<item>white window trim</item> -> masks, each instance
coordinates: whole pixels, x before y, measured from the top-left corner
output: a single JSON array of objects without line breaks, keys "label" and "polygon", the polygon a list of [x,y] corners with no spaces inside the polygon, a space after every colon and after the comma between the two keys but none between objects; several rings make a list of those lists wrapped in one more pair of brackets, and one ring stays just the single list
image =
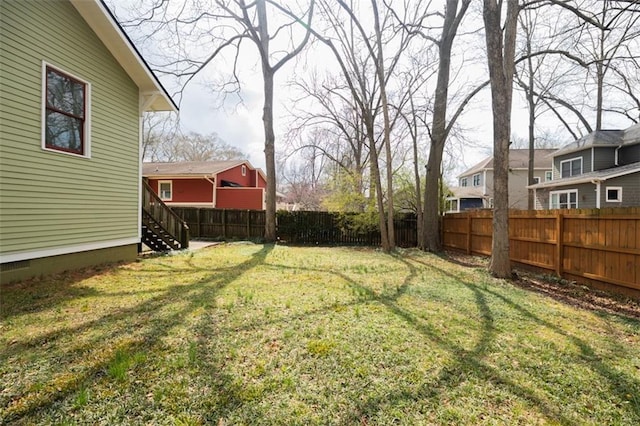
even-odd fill
[{"label": "white window trim", "polygon": [[533,179],[533,183],[536,184],[540,183],[541,182],[541,178],[537,176],[534,176]]},{"label": "white window trim", "polygon": [[468,178],[466,177],[462,177],[460,180],[460,186],[463,187],[467,187],[468,185]]},{"label": "white window trim", "polygon": [[[460,199],[451,197],[446,199],[449,209],[448,207],[447,212],[452,213],[456,213],[460,212]],[[453,202],[457,203],[456,204],[456,209],[454,210],[450,208]]]},{"label": "white window trim", "polygon": [[[623,187],[607,187],[606,186],[605,191],[606,202],[622,202],[622,193]],[[609,190],[617,190],[618,192],[618,198],[616,199],[610,199],[609,196]]]},{"label": "white window trim", "polygon": [[[584,164],[583,159],[582,157],[576,157],[570,159],[564,160],[560,162],[559,172],[560,174],[560,178],[567,178],[582,175],[583,173],[583,168]],[[562,167],[563,163],[572,162],[577,160],[580,160],[580,173],[575,175],[573,174],[568,175],[570,176],[564,177],[562,175]],[[571,172],[571,167],[570,170]]]},{"label": "white window trim", "polygon": [[[551,191],[549,194],[549,208],[552,209],[560,209],[560,207],[554,207],[552,203],[552,199],[554,194],[567,194],[569,198],[571,193],[575,193],[576,195],[576,207],[573,208],[580,208],[579,207],[579,193],[577,189],[571,189],[567,190]],[[567,207],[567,208],[571,208],[573,207]]]},{"label": "white window trim", "polygon": [[[481,186],[480,183],[481,178],[481,174],[479,173],[477,173],[472,176],[472,181],[473,187],[477,187]],[[478,184],[476,184],[476,177],[477,175]]]},{"label": "white window trim", "polygon": [[241,168],[241,172],[242,176],[246,176],[247,172],[247,168],[246,165],[242,165]]},{"label": "white window trim", "polygon": [[[172,201],[173,195],[173,187],[172,180],[159,180],[158,183],[158,194],[161,200],[164,201]],[[163,197],[161,187],[162,184],[165,184],[168,183],[170,187],[170,194],[171,196],[169,198]]]},{"label": "white window trim", "polygon": [[545,171],[545,181],[551,181],[553,178],[553,172],[551,171]]},{"label": "white window trim", "polygon": [[[45,151],[64,155],[68,155],[81,158],[91,158],[91,83],[80,77],[61,68],[43,60],[42,62],[41,79],[41,147]],[[85,84],[85,116],[83,133],[84,137],[84,154],[78,154],[50,148],[46,147],[46,98],[47,78],[46,71],[47,67],[69,76]]]}]

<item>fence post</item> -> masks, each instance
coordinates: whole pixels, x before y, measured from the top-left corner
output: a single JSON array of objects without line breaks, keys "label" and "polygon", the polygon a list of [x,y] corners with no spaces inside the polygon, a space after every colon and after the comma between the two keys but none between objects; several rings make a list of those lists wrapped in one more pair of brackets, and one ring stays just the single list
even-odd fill
[{"label": "fence post", "polygon": [[472,249],[471,251],[472,245],[472,220],[471,213],[467,211],[467,240],[466,244],[467,250],[467,254],[471,255]]},{"label": "fence post", "polygon": [[555,271],[558,277],[562,277],[563,267],[562,268],[563,252],[563,214],[558,210],[556,214],[556,260]]}]

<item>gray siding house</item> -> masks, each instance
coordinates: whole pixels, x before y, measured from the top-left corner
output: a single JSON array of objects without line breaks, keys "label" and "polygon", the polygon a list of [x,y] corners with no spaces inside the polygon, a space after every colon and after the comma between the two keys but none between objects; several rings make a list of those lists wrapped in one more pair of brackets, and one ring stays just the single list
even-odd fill
[{"label": "gray siding house", "polygon": [[[446,212],[457,212],[472,209],[493,207],[493,157],[488,157],[458,176],[458,186],[450,188],[452,195],[446,198]],[[527,187],[528,183],[528,149],[512,149],[509,153],[509,204],[512,209],[527,209],[528,205]],[[534,153],[534,179],[541,183],[552,179],[552,171],[549,157],[556,149],[537,149]]]},{"label": "gray siding house", "polygon": [[553,154],[553,180],[529,186],[535,193],[536,209],[577,208],[603,208],[640,206],[640,123],[625,130],[602,130],[593,132],[586,136],[563,147]]}]

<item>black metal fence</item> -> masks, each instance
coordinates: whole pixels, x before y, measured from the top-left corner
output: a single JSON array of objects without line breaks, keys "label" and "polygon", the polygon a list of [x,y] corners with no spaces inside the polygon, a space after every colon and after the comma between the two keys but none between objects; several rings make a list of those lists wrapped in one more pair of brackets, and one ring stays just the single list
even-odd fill
[{"label": "black metal fence", "polygon": [[[282,243],[298,245],[341,245],[364,246],[379,246],[381,242],[377,216],[369,214],[306,211],[290,212],[281,211],[277,212],[277,238]],[[189,226],[192,238],[223,240],[236,239],[264,239],[265,211],[180,207],[172,208]],[[413,247],[417,245],[416,215],[406,214],[397,217],[394,222],[396,245],[400,247]]]}]

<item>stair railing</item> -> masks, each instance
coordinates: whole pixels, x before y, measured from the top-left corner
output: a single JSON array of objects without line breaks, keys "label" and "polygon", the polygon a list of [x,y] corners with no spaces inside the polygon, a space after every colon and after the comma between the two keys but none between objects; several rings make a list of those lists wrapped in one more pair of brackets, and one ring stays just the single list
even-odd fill
[{"label": "stair railing", "polygon": [[142,209],[164,228],[164,230],[173,236],[181,244],[181,248],[188,248],[189,240],[189,228],[185,221],[184,221],[164,203],[144,179],[142,182]]}]

